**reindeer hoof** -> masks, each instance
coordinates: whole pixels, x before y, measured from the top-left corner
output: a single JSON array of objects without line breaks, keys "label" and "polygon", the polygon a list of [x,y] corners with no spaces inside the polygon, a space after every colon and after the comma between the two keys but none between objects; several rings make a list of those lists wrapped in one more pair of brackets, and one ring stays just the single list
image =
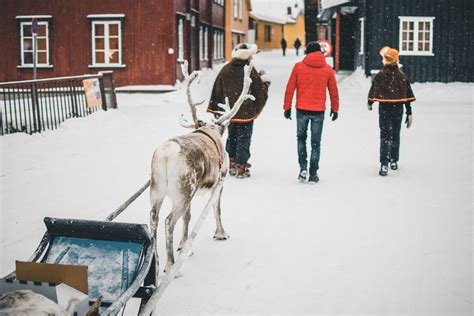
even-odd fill
[{"label": "reindeer hoof", "polygon": [[220,234],[216,233],[214,236],[214,239],[217,240],[226,240],[230,238],[230,236],[228,234],[224,233]]}]

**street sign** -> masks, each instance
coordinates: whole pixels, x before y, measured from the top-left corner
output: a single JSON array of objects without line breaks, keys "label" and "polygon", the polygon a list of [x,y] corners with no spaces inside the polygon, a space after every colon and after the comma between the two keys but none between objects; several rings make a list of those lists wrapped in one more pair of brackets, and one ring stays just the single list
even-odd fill
[{"label": "street sign", "polygon": [[31,26],[31,30],[32,34],[37,34],[38,24],[37,18],[35,17],[33,17]]},{"label": "street sign", "polygon": [[333,49],[333,48],[329,40],[319,40],[318,43],[320,44],[321,48],[321,50],[324,56],[327,57],[331,56]]}]

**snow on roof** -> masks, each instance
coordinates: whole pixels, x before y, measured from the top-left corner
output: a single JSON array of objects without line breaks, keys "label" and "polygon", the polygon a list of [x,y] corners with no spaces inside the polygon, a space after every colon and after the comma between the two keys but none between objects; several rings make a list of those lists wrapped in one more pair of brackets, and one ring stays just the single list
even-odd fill
[{"label": "snow on roof", "polygon": [[121,18],[125,17],[125,14],[91,14],[87,15],[87,18],[91,19],[96,18]]},{"label": "snow on roof", "polygon": [[323,10],[326,9],[342,4],[352,1],[350,0],[321,0],[321,6]]},{"label": "snow on roof", "polygon": [[263,21],[280,24],[284,24],[286,23],[286,19],[284,18],[273,16],[268,15],[257,12],[252,11],[251,14],[252,16],[258,20]]}]

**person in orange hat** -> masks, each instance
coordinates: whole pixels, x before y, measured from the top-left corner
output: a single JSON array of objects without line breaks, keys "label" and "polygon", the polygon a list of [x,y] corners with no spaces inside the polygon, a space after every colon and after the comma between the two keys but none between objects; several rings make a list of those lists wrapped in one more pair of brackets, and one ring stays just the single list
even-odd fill
[{"label": "person in orange hat", "polygon": [[382,176],[387,176],[390,164],[390,169],[397,170],[398,168],[401,124],[403,116],[403,104],[405,107],[407,116],[405,122],[408,129],[412,124],[412,112],[411,103],[415,98],[408,79],[400,70],[398,65],[399,61],[399,55],[397,49],[386,46],[380,50],[384,66],[374,79],[368,95],[368,108],[371,112],[374,101],[379,103],[380,150],[380,161],[381,165],[379,173]]}]

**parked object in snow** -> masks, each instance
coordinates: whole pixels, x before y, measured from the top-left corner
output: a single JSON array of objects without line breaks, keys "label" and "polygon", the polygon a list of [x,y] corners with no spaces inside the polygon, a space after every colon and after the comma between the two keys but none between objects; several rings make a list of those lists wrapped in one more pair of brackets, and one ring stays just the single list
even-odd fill
[{"label": "parked object in snow", "polygon": [[181,67],[186,80],[188,101],[191,111],[193,122],[190,123],[182,119],[181,126],[195,129],[192,133],[170,139],[156,149],[152,158],[150,196],[152,210],[150,214],[150,229],[156,240],[159,212],[165,197],[169,196],[173,204],[172,209],[165,221],[166,237],[167,261],[165,272],[175,263],[173,247],[173,237],[174,227],[178,219],[183,217],[183,233],[179,248],[182,249],[188,238],[188,228],[191,216],[190,210],[192,199],[198,190],[211,191],[211,201],[213,201],[217,227],[214,238],[220,240],[228,239],[221,222],[221,213],[220,202],[224,179],[227,174],[229,166],[229,158],[226,152],[221,138],[230,120],[238,111],[243,102],[254,97],[248,94],[251,82],[250,75],[253,69],[253,65],[245,66],[243,90],[231,110],[228,99],[220,106],[223,110],[220,117],[211,124],[205,123],[197,118],[196,107],[199,103],[194,102],[190,90],[191,84],[199,77],[200,72],[195,71],[189,75],[187,61]]}]

